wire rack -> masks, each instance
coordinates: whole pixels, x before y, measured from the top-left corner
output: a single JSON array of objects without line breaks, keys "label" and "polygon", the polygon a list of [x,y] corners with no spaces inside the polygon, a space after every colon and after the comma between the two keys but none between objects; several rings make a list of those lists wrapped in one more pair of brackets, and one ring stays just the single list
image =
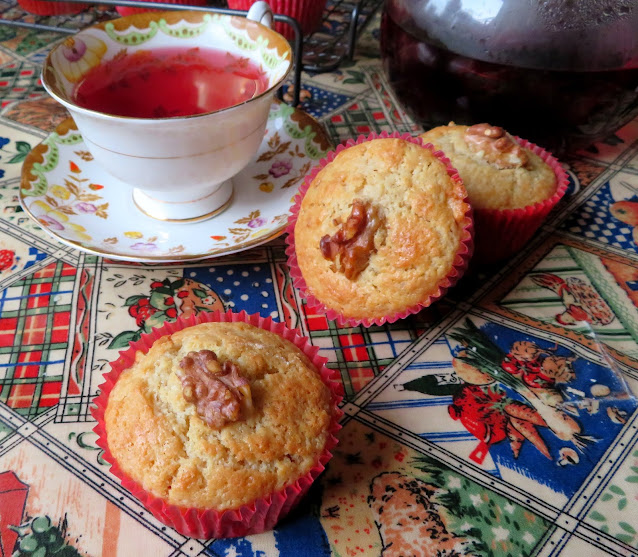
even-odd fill
[{"label": "wire rack", "polygon": [[[385,0],[329,0],[319,30],[306,37],[302,36],[298,21],[291,17],[275,14],[274,20],[290,26],[295,34],[291,42],[293,48],[294,64],[292,79],[293,91],[289,101],[294,107],[300,103],[301,72],[318,73],[334,71],[345,60],[353,60],[357,38],[380,8]],[[97,21],[119,17],[113,8],[120,6],[155,9],[207,11],[229,15],[245,16],[247,12],[229,9],[225,0],[210,0],[210,6],[195,6],[134,0],[63,0],[67,2],[80,3],[104,10],[95,16]],[[0,17],[0,25],[6,25],[65,34],[73,34],[85,26],[77,18],[66,16],[33,16],[24,12],[15,18]]]}]

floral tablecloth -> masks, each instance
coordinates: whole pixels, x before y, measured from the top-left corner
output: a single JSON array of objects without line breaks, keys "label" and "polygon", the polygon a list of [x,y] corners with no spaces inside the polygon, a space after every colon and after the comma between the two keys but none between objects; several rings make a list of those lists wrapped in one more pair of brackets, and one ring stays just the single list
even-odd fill
[{"label": "floral tablecloth", "polygon": [[[40,65],[58,34],[0,25],[0,556],[245,556],[468,555],[485,556],[562,555],[636,555],[638,546],[638,413],[632,392],[638,392],[638,120],[603,141],[563,159],[570,176],[570,191],[523,253],[499,266],[473,269],[446,298],[415,316],[388,326],[343,328],[308,309],[290,282],[282,237],[226,257],[166,264],[130,263],[82,252],[47,235],[20,207],[21,168],[28,155],[68,114],[46,95],[39,80]],[[195,312],[223,308],[271,315],[306,334],[342,377],[345,392],[343,428],[334,458],[299,508],[274,531],[243,539],[189,540],[156,521],[111,475],[96,444],[90,408],[108,364],[128,342],[158,323]],[[369,131],[420,131],[394,100],[382,72],[374,28],[359,41],[356,60],[328,74],[303,76],[302,109],[322,124],[334,144]],[[297,187],[289,150],[276,151],[261,178],[264,192],[279,180]],[[80,27],[106,14],[96,8],[49,22]],[[4,18],[23,16],[16,4],[2,0],[0,6]],[[260,218],[254,215],[242,224],[246,230]],[[64,199],[64,186],[48,195]],[[505,371],[508,381],[493,380]]]}]

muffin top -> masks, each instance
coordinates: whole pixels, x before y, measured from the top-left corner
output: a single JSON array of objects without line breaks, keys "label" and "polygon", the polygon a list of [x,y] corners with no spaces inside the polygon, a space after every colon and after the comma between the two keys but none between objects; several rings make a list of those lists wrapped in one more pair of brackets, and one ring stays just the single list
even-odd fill
[{"label": "muffin top", "polygon": [[470,202],[475,209],[517,209],[543,201],[554,194],[557,186],[554,171],[540,157],[530,150],[521,146],[512,136],[499,127],[482,124],[471,126],[451,124],[444,126],[436,127],[421,135],[422,141],[431,143],[438,149],[442,150],[459,173],[467,189]]},{"label": "muffin top", "polygon": [[177,506],[222,510],[233,509],[282,489],[310,471],[321,455],[328,438],[333,409],[332,394],[309,359],[293,344],[276,334],[242,322],[232,323],[202,323],[158,339],[147,354],[137,352],[135,363],[120,375],[109,396],[105,417],[108,446],[122,471],[155,496]]},{"label": "muffin top", "polygon": [[380,138],[358,144],[343,150],[315,176],[301,203],[295,228],[295,250],[299,267],[310,293],[322,303],[347,318],[368,319],[388,317],[425,301],[435,293],[452,270],[464,237],[464,229],[469,223],[465,189],[460,181],[449,177],[446,166],[428,149],[409,141],[392,138]]}]

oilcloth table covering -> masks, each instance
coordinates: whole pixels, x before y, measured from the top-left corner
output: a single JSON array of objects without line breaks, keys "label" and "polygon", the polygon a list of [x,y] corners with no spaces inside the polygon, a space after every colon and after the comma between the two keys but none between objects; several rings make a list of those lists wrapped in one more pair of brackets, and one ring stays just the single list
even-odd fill
[{"label": "oilcloth table covering", "polygon": [[[44,93],[39,76],[42,61],[59,34],[0,26],[0,555],[73,556],[341,556],[375,555],[576,556],[635,555],[638,551],[638,416],[634,394],[638,389],[638,120],[599,143],[561,159],[570,177],[570,190],[523,252],[500,265],[474,268],[443,300],[410,318],[385,326],[343,328],[308,308],[290,282],[282,237],[232,255],[177,263],[134,263],[90,254],[55,240],[23,211],[20,204],[21,170],[26,157],[69,115]],[[96,445],[90,406],[105,372],[127,342],[157,324],[184,314],[215,308],[271,315],[306,335],[341,375],[345,392],[343,427],[334,457],[299,508],[274,530],[245,539],[189,540],[159,522],[115,480]],[[421,132],[393,98],[378,58],[377,25],[359,39],[356,60],[328,74],[303,75],[302,110],[322,124],[333,144],[371,132]],[[258,186],[267,192],[289,174],[292,195],[301,177],[286,146],[266,161]],[[110,14],[96,8],[48,20],[79,28]],[[48,196],[59,205],[74,192],[62,182]],[[13,1],[0,2],[3,18],[25,16]],[[70,176],[84,161],[80,155],[68,163]],[[258,226],[259,214],[238,227]]]}]

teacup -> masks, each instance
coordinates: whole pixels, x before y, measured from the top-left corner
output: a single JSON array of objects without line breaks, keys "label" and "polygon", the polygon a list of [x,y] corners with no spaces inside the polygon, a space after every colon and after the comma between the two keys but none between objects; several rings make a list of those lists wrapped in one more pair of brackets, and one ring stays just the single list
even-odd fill
[{"label": "teacup", "polygon": [[[232,199],[232,179],[255,155],[262,141],[273,96],[291,70],[291,47],[285,39],[267,26],[249,18],[253,17],[269,23],[269,9],[265,2],[258,2],[246,18],[194,11],[147,12],[94,25],[77,33],[52,49],[44,64],[42,81],[49,94],[68,109],[94,159],[110,174],[131,188],[134,202],[141,211],[154,218],[171,221],[197,221],[219,213]],[[150,105],[150,113],[141,114],[156,93],[166,91],[189,79],[183,72],[202,66],[196,87],[191,84],[188,95],[174,94],[175,106],[169,110],[162,105]],[[116,84],[103,82],[112,75],[121,75],[122,67],[130,71],[130,80],[121,80]],[[200,114],[189,113],[190,107],[180,107],[183,98],[194,96]],[[114,92],[124,95],[120,106],[112,106]],[[170,61],[166,67],[155,61],[161,56]],[[231,83],[242,82],[231,92]],[[218,65],[209,67],[209,58]]]}]

